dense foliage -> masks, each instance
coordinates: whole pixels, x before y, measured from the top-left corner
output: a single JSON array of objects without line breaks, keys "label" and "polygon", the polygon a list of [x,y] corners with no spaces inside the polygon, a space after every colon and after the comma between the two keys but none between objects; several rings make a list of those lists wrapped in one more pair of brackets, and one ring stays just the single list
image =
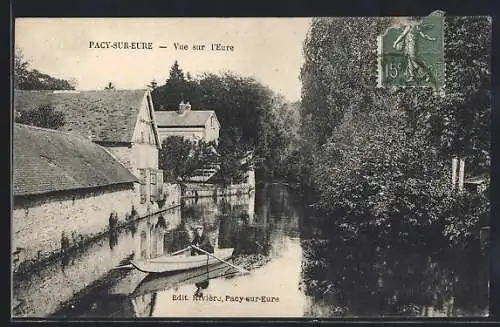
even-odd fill
[{"label": "dense foliage", "polygon": [[49,105],[41,105],[41,106],[31,109],[24,111],[18,112],[16,113],[15,122],[23,124],[31,125],[46,128],[53,129],[57,129],[65,124],[65,118],[64,113],[56,110],[53,106]]},{"label": "dense foliage", "polygon": [[[206,73],[193,79],[189,73],[184,73],[176,60],[172,66],[165,84],[160,86],[155,80],[150,83],[155,110],[176,110],[180,101],[189,101],[193,110],[214,110],[221,125],[218,150],[224,159],[221,166],[228,168],[234,166],[236,161],[241,159],[248,151],[254,153],[254,158],[260,158],[263,163],[263,172],[273,175],[275,170],[283,156],[285,150],[290,146],[294,133],[289,133],[298,127],[297,106],[290,103],[253,78],[240,76],[230,72],[218,74]],[[232,179],[230,175],[224,174],[227,178]],[[228,174],[234,170],[227,170]]]},{"label": "dense foliage", "polygon": [[446,86],[444,95],[429,89],[412,88],[397,90],[376,88],[377,38],[391,22],[384,18],[315,18],[304,44],[305,61],[301,74],[303,88],[298,146],[290,151],[284,168],[293,179],[319,195],[316,206],[330,213],[340,225],[357,233],[373,228],[402,237],[423,229],[430,238],[436,236],[435,231],[454,240],[463,239],[477,234],[478,222],[487,223],[489,202],[487,192],[481,195],[467,192],[459,195],[450,188],[450,169],[452,155],[466,159],[466,176],[487,173],[490,165],[489,158],[490,73],[491,21],[484,17],[446,17]]},{"label": "dense foliage", "polygon": [[21,49],[16,49],[14,59],[14,72],[13,76],[14,80],[14,89],[27,90],[74,90],[76,85],[76,81],[70,81],[53,77],[43,73],[35,69],[31,69],[29,61],[25,59]]},{"label": "dense foliage", "polygon": [[163,141],[162,148],[159,153],[159,168],[164,171],[164,180],[167,182],[173,182],[184,181],[188,178],[193,176],[196,170],[202,168],[209,163],[218,161],[218,157],[214,151],[215,144],[202,141],[196,142],[190,140],[179,136],[170,136]]},{"label": "dense foliage", "polygon": [[488,260],[484,256],[477,240],[467,242],[466,246],[451,243],[435,237],[430,243],[424,233],[414,230],[405,238],[388,238],[376,228],[354,235],[351,230],[340,228],[332,230],[331,220],[323,222],[315,221],[315,217],[310,217],[309,225],[317,225],[313,237],[301,242],[303,251],[301,287],[306,294],[312,296],[317,304],[325,301],[325,306],[330,312],[310,312],[314,317],[323,314],[330,316],[393,316],[428,316],[438,311],[441,315],[454,316],[476,315],[488,309],[488,284],[489,276]]},{"label": "dense foliage", "polygon": [[[76,83],[73,81],[69,81],[62,79],[58,79],[30,68],[30,62],[26,60],[21,50],[17,48],[15,50],[14,62],[13,85],[15,90],[74,90]],[[64,113],[56,110],[53,106],[47,105],[41,105],[41,106],[20,112],[15,112],[15,122],[24,124],[53,129],[57,129],[65,124],[65,118]]]}]

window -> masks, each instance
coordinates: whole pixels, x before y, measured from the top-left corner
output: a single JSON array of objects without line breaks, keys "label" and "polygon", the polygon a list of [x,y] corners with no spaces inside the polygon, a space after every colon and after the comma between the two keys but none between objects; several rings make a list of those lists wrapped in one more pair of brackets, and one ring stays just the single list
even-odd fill
[{"label": "window", "polygon": [[144,131],[141,131],[140,138],[140,143],[144,143],[145,140],[144,135]]},{"label": "window", "polygon": [[147,183],[147,170],[145,169],[138,169],[140,177],[140,203],[142,204],[146,202],[147,198],[147,187],[146,189]]},{"label": "window", "polygon": [[150,173],[150,201],[161,200],[163,196],[163,172],[162,170],[154,169],[149,169]]},{"label": "window", "polygon": [[155,170],[151,169],[149,170],[150,174],[150,200],[151,202],[155,201],[157,197],[157,193],[156,178],[157,176]]},{"label": "window", "polygon": [[214,116],[211,116],[211,128],[214,129],[215,127],[215,120]]}]

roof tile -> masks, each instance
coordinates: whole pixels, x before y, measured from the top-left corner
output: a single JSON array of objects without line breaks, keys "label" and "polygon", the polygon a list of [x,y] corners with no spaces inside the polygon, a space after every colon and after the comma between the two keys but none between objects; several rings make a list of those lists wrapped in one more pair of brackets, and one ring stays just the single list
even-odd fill
[{"label": "roof tile", "polygon": [[156,122],[158,127],[172,127],[195,126],[205,126],[206,121],[208,120],[211,114],[216,115],[214,111],[188,110],[181,114],[176,111],[155,111]]},{"label": "roof tile", "polygon": [[13,132],[14,172],[14,195],[32,195],[64,190],[87,188],[123,183],[138,182],[137,178],[111,155],[107,150],[79,135],[15,123]]},{"label": "roof tile", "polygon": [[34,108],[40,105],[47,104],[53,105],[55,109],[64,112],[66,123],[59,130],[77,133],[86,136],[92,135],[94,141],[109,142],[131,142],[136,122],[141,105],[147,90],[107,90],[85,91],[56,92],[52,91],[32,91],[14,90],[14,106],[16,111],[22,111]]}]

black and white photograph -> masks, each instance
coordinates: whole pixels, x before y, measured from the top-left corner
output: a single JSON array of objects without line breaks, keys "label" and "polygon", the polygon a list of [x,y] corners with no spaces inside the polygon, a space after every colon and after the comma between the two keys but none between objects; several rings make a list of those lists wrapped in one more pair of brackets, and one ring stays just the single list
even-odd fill
[{"label": "black and white photograph", "polygon": [[243,318],[367,319],[372,318],[482,318],[490,316],[490,199],[492,86],[491,81],[492,18],[488,16],[456,16],[438,8],[424,16],[216,18],[175,17],[155,18],[16,18],[14,23],[12,89],[11,317],[44,319]]}]

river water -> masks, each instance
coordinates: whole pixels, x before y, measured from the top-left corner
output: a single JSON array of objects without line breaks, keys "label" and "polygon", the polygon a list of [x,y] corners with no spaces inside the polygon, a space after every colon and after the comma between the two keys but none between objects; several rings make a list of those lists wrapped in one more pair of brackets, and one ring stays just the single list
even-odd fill
[{"label": "river water", "polygon": [[[489,266],[487,253],[475,237],[466,243],[453,245],[439,238],[430,241],[421,233],[403,238],[385,232],[354,233],[344,226],[336,226],[332,217],[322,217],[307,207],[306,203],[284,184],[259,184],[251,194],[222,198],[203,198],[186,200],[183,206],[169,210],[160,215],[148,218],[121,229],[112,231],[104,238],[87,245],[67,258],[36,270],[30,276],[14,277],[13,315],[23,317],[207,317],[315,317],[319,318],[404,316],[424,317],[486,316],[488,312]],[[233,262],[248,269],[249,273],[243,275],[227,265],[221,264],[179,274],[153,277],[133,269],[115,267],[137,257],[155,257],[184,248],[192,237],[192,225],[203,223],[216,248],[235,248]]]}]

